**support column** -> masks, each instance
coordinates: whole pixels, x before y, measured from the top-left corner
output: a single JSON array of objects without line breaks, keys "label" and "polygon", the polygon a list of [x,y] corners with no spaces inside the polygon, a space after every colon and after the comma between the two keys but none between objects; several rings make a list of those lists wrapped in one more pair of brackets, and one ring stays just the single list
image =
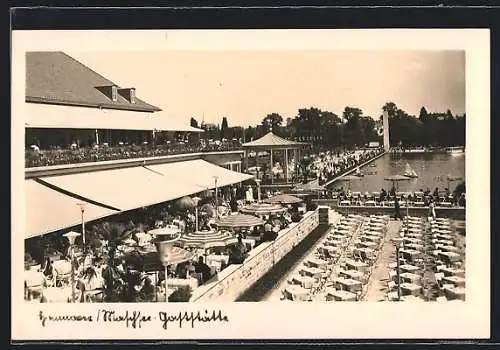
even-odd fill
[{"label": "support column", "polygon": [[288,151],[286,148],[284,152],[285,154],[285,182],[288,183],[288,174],[289,170],[288,169]]},{"label": "support column", "polygon": [[256,158],[255,156],[256,164],[257,178],[261,178],[259,177],[262,176],[260,170],[258,170],[259,165],[259,161],[258,152],[256,152]]},{"label": "support column", "polygon": [[272,169],[273,167],[273,162],[272,149],[270,149],[270,164],[271,162],[270,171],[271,179],[271,183],[272,185],[274,181],[274,177]]},{"label": "support column", "polygon": [[245,172],[249,173],[248,172],[249,165],[248,162],[249,162],[248,159],[249,150],[247,149],[245,149]]}]

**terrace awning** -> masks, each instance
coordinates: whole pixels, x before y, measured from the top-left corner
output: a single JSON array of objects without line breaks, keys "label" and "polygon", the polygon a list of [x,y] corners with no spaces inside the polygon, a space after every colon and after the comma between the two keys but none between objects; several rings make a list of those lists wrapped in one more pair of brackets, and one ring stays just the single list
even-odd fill
[{"label": "terrace awning", "polygon": [[143,112],[70,106],[56,105],[36,103],[25,103],[20,109],[25,122],[25,127],[30,128],[82,129],[122,130],[163,131],[172,131],[203,132],[204,130],[192,127],[187,123],[183,123],[176,120],[164,112]]},{"label": "terrace awning", "polygon": [[144,207],[190,195],[215,187],[214,175],[218,177],[217,186],[224,186],[244,181],[253,177],[250,175],[234,172],[202,160],[194,160],[143,167],[134,167],[45,177],[34,180],[26,180],[26,202],[28,207],[26,237],[30,237],[73,226],[81,221],[81,212],[76,203],[83,202],[88,202],[84,217],[85,222],[120,212]]},{"label": "terrace awning", "polygon": [[217,187],[227,186],[253,178],[253,175],[232,171],[211,163],[200,159],[190,161],[146,166],[146,168],[152,171],[166,176],[177,182],[177,181],[200,186],[203,190],[215,188],[215,177],[217,177]]},{"label": "terrace awning", "polygon": [[25,206],[26,210],[25,231],[25,238],[29,238],[73,226],[81,223],[81,210],[78,204],[85,203],[85,220],[93,220],[117,213],[115,210],[92,204],[64,194],[38,183],[34,180],[25,180],[25,195],[26,201]]},{"label": "terrace awning", "polygon": [[143,167],[130,167],[132,168],[117,169],[82,173],[58,176],[45,177],[40,180],[58,188],[99,203],[113,207],[123,211],[144,207],[178,198],[204,190],[205,189],[195,184],[191,184],[174,180],[171,178],[151,171]]}]

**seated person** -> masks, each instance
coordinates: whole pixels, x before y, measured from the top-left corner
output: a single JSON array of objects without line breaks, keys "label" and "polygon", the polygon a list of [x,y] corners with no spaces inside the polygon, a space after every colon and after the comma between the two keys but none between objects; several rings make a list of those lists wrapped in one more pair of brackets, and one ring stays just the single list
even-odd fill
[{"label": "seated person", "polygon": [[204,283],[208,281],[211,277],[211,270],[209,266],[204,262],[204,257],[200,256],[197,263],[195,265],[195,272],[201,275],[201,282]]},{"label": "seated person", "polygon": [[242,241],[242,236],[238,234],[238,240],[236,244],[234,245],[230,251],[229,258],[229,264],[242,264],[244,260],[246,257],[247,250],[246,246]]}]

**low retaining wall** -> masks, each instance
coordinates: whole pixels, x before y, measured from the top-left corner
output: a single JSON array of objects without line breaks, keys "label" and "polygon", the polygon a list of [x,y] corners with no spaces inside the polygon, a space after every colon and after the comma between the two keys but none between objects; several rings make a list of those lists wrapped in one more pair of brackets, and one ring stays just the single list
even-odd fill
[{"label": "low retaining wall", "polygon": [[[344,215],[352,214],[367,215],[394,215],[395,211],[394,207],[382,207],[378,206],[374,207],[368,206],[338,206],[336,200],[321,200],[313,200],[317,203],[323,205],[327,205],[336,211]],[[461,220],[465,220],[466,210],[464,207],[455,207],[451,208],[435,208],[436,216],[446,218]],[[428,217],[428,207],[408,207],[408,214],[412,216]],[[403,216],[406,215],[406,207],[402,206],[399,210]]]},{"label": "low retaining wall", "polygon": [[227,267],[206,284],[201,286],[194,291],[190,301],[195,302],[216,301],[233,302],[249,288],[261,278],[273,267],[274,263],[280,260],[296,246],[301,241],[309,235],[319,224],[320,218],[319,209],[311,212],[307,212],[299,223],[292,223],[290,227],[281,231],[274,242],[264,242],[251,251],[243,264],[231,265]]}]

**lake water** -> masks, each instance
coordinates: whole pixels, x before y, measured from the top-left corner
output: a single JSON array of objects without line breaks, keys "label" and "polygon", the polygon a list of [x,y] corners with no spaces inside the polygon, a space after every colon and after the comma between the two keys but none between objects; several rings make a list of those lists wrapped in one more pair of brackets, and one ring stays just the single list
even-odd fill
[{"label": "lake water", "polygon": [[[393,183],[383,179],[389,176],[397,174],[403,175],[407,163],[413,168],[418,175],[418,178],[398,182],[397,186],[399,191],[414,191],[425,190],[428,186],[432,191],[436,187],[443,191],[447,186],[446,175],[458,176],[465,180],[465,154],[451,155],[447,153],[407,154],[394,154],[390,153],[359,169],[366,175],[358,180],[348,182],[344,181],[337,181],[329,186],[331,188],[348,187],[353,191],[371,192],[378,191],[382,188],[389,190]],[[451,192],[461,181],[453,181],[449,183]],[[365,174],[368,172],[373,172],[374,174]],[[369,166],[373,164],[376,166]]]}]

